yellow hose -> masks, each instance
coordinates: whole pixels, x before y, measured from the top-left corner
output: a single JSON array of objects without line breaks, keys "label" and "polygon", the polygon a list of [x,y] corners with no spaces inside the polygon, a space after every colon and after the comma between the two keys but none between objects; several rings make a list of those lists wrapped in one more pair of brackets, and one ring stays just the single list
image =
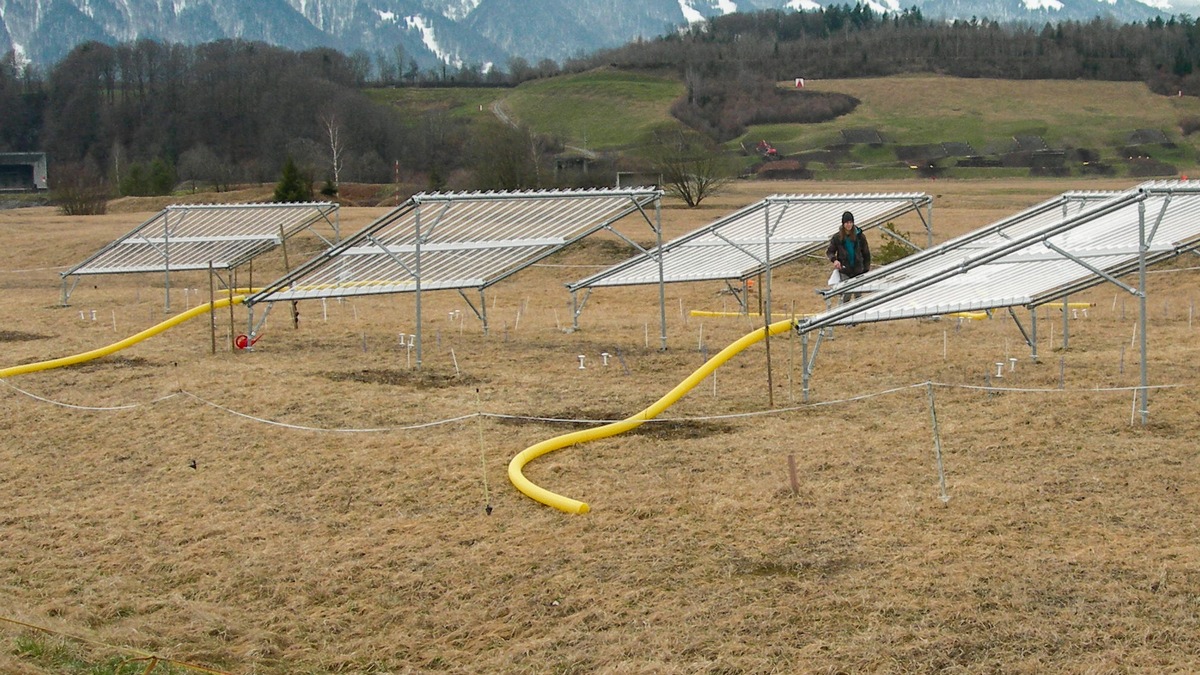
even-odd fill
[{"label": "yellow hose", "polygon": [[510,462],[508,469],[509,480],[517,489],[534,500],[568,513],[583,514],[591,510],[587,504],[549,491],[534,484],[523,475],[522,470],[527,463],[549,452],[580,443],[614,436],[636,428],[646,421],[656,417],[679,400],[720,366],[740,352],[765,338],[766,334],[775,335],[792,329],[793,321],[789,319],[771,324],[765,329],[756,329],[725,348],[709,360],[651,406],[628,418],[591,429],[573,432],[545,440],[527,448],[515,456]]},{"label": "yellow hose", "polygon": [[0,369],[0,379],[28,373],[74,365],[106,356],[126,348],[200,315],[225,307],[242,303],[246,295],[238,295],[220,299],[211,304],[204,303],[111,345],[70,356]]}]

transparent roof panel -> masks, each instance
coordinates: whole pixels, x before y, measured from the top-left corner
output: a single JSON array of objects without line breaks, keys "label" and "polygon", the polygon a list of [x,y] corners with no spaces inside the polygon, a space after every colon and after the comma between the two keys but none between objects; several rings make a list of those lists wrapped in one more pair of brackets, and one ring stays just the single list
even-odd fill
[{"label": "transparent roof panel", "polygon": [[879,291],[907,280],[918,278],[935,270],[954,265],[971,256],[1022,235],[1051,225],[1074,213],[1078,213],[1090,206],[1110,199],[1122,193],[1115,191],[1091,191],[1087,192],[1068,192],[1029,208],[1019,213],[875,269],[824,293],[827,297],[851,291]]},{"label": "transparent roof panel", "polygon": [[[824,248],[839,225],[843,211],[851,210],[859,227],[866,230],[930,204],[930,197],[922,193],[889,193],[879,194],[774,195],[665,244],[662,253],[664,282],[746,279],[766,269],[768,221],[771,265],[782,264]],[[654,250],[631,258],[596,274],[568,285],[572,291],[581,288],[654,284],[659,282],[658,256]]]},{"label": "transparent roof panel", "polygon": [[1200,182],[1161,181],[1148,183],[1004,241],[913,278],[835,308],[801,323],[801,331],[809,331],[825,325],[868,322],[938,315],[952,312],[1041,305],[1066,295],[1129,274],[1138,268],[1140,223],[1144,215],[1148,265],[1200,247]]},{"label": "transparent roof panel", "polygon": [[333,248],[247,299],[247,304],[284,300],[468,288],[485,288],[576,241],[637,212],[648,224],[650,216],[643,209],[661,200],[662,190],[646,187],[626,189],[566,190],[418,194]]},{"label": "transparent roof panel", "polygon": [[170,206],[66,272],[61,276],[197,270],[234,268],[279,245],[284,240],[304,229],[325,220],[336,236],[336,227],[329,218],[337,211],[337,204],[323,203],[295,203],[196,205],[180,205]]}]

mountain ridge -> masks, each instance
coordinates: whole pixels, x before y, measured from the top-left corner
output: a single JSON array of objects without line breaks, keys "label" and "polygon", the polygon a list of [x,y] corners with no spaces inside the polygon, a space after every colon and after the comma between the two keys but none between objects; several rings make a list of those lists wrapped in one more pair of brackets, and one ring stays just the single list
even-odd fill
[{"label": "mountain ridge", "polygon": [[[503,71],[514,58],[533,63],[548,59],[558,62],[642,39],[652,39],[716,16],[737,12],[809,10],[846,3],[805,0],[442,0],[137,0],[0,0],[0,53],[14,52],[18,60],[51,66],[78,44],[93,40],[111,44],[145,39],[194,44],[229,38],[259,41],[298,50],[323,47],[397,60],[402,68],[474,67],[485,73],[495,66]],[[919,0],[911,5],[928,17],[1043,23],[1108,17],[1123,23],[1173,15],[1167,0],[1026,0],[1017,3],[994,0]],[[900,12],[900,0],[866,0],[863,4],[879,14]]]}]

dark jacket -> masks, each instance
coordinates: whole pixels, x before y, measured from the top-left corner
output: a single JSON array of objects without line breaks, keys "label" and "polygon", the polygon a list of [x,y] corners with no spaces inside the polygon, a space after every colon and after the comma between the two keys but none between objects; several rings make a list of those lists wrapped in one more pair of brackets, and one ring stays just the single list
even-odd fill
[{"label": "dark jacket", "polygon": [[854,255],[852,261],[847,245],[846,238],[841,227],[832,237],[825,253],[831,263],[836,260],[841,262],[842,266],[841,272],[843,277],[850,278],[860,275],[870,270],[871,262],[871,256],[867,240],[861,229],[856,226],[854,230]]}]

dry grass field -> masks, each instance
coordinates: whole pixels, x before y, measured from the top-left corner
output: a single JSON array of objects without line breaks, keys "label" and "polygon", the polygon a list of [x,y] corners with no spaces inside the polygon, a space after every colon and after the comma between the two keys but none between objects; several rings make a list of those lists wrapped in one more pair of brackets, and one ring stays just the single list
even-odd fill
[{"label": "dry grass field", "polygon": [[[734,308],[717,283],[667,286],[669,350],[657,350],[657,288],[598,290],[571,334],[568,283],[628,254],[597,239],[497,285],[487,299],[493,330],[485,336],[455,292],[426,294],[424,368],[416,370],[397,333],[413,333],[413,298],[398,296],[302,304],[298,330],[282,306],[275,309],[254,352],[231,353],[228,336],[245,330],[245,309],[217,316],[218,351],[212,353],[209,320],[198,319],[93,363],[0,380],[0,616],[91,641],[41,634],[1,622],[0,672],[76,672],[18,647],[34,639],[93,663],[128,654],[113,648],[133,648],[231,673],[479,673],[1196,672],[1200,668],[1200,395],[1193,309],[1200,277],[1191,254],[1150,275],[1149,369],[1153,390],[1147,426],[1134,421],[1136,302],[1107,284],[1072,299],[1096,304],[1072,323],[1068,350],[1062,351],[1059,311],[1042,309],[1040,363],[1033,363],[1012,320],[891,322],[840,329],[821,347],[808,405],[800,395],[798,339],[771,340],[773,393],[768,394],[764,344],[750,347],[654,422],[632,433],[551,453],[525,468],[534,483],[592,505],[589,515],[566,515],[521,496],[506,480],[506,464],[521,449],[590,421],[619,419],[646,407],[756,322],[690,317],[687,310]],[[126,203],[99,217],[65,218],[46,208],[0,211],[0,367],[74,354],[118,340],[164,319],[163,279],[140,276],[88,278],[60,308],[58,273],[148,218],[156,208]],[[673,237],[772,193],[916,190],[933,194],[936,240],[960,234],[1072,188],[1131,188],[1132,182],[1000,181],[738,185],[694,211],[666,203],[663,226]],[[814,260],[776,274],[775,305],[816,312],[827,267]],[[173,279],[172,314],[207,299],[208,279]],[[941,499],[930,410],[932,380],[948,500]],[[997,393],[976,388],[1008,357],[1020,358]],[[351,233],[385,210],[343,209],[341,227]],[[255,280],[274,278],[283,262],[275,255],[256,263]]]}]

